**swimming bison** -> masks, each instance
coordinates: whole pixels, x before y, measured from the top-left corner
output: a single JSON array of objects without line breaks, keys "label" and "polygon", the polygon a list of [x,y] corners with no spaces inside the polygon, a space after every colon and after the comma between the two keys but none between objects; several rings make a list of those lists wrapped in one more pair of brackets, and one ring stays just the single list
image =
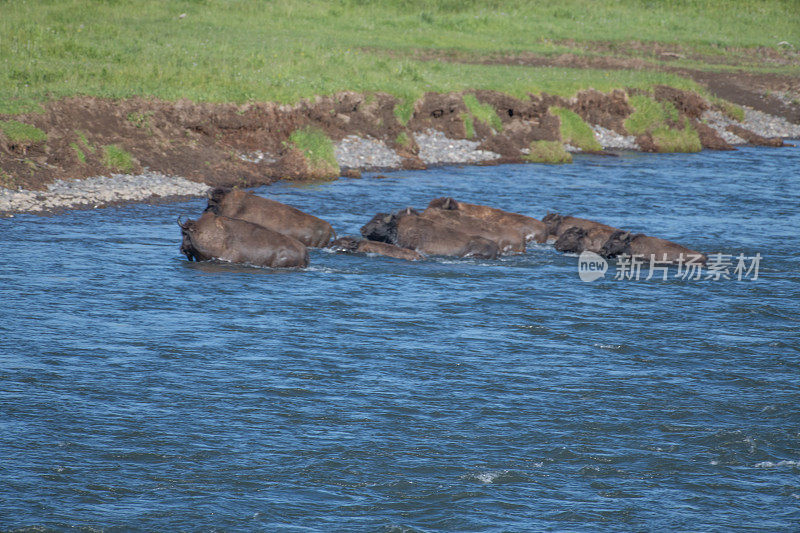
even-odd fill
[{"label": "swimming bison", "polygon": [[541,243],[547,241],[547,229],[543,222],[531,217],[487,206],[461,202],[449,197],[435,198],[429,203],[428,210],[433,209],[456,211],[482,220],[518,231],[526,241]]},{"label": "swimming bison", "polygon": [[599,254],[604,245],[616,230],[599,225],[586,229],[575,226],[569,228],[561,234],[554,244],[554,248],[558,251],[568,253],[575,253],[579,254],[585,251],[590,251]]},{"label": "swimming bison", "polygon": [[400,259],[415,261],[423,259],[423,256],[414,250],[399,247],[395,245],[381,242],[344,236],[337,239],[331,243],[330,248],[336,252],[374,254]]},{"label": "swimming bison", "polygon": [[546,226],[549,238],[553,238],[557,240],[564,232],[574,227],[580,228],[588,231],[593,228],[602,228],[611,234],[619,229],[592,220],[569,216],[565,216],[554,213],[550,213],[543,218],[543,221]]},{"label": "swimming bison", "polygon": [[620,255],[637,256],[649,261],[652,257],[654,261],[671,263],[686,262],[691,259],[696,263],[705,264],[707,257],[703,254],[667,240],[642,234],[634,234],[623,231],[616,231],[608,240],[601,249],[600,254],[605,257],[615,257]]},{"label": "swimming bison", "polygon": [[265,267],[306,267],[309,261],[307,248],[304,244],[293,238],[244,220],[233,219],[206,211],[198,220],[188,220],[184,223],[178,221],[183,238],[180,250],[190,261],[205,261],[214,259]]},{"label": "swimming bison", "polygon": [[336,234],[330,224],[314,216],[282,203],[255,195],[251,192],[238,189],[217,188],[210,193],[206,210],[215,214],[254,223],[276,232],[292,237],[307,246],[316,247],[326,246]]},{"label": "swimming bison", "polygon": [[406,248],[412,249],[424,254],[493,259],[498,256],[499,250],[496,243],[483,237],[468,234],[450,227],[444,226],[422,217],[415,211],[410,208],[402,212],[393,214],[379,213],[360,229],[365,239],[384,242]]},{"label": "swimming bison", "polygon": [[520,231],[468,215],[458,210],[446,210],[428,207],[420,216],[434,222],[468,234],[480,236],[495,242],[501,251],[507,253],[520,253],[525,251],[525,239]]}]

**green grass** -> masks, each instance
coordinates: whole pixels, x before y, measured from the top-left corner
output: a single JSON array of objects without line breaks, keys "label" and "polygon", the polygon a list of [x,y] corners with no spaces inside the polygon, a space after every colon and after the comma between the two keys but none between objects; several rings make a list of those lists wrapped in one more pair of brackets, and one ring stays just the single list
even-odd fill
[{"label": "green grass", "polygon": [[630,134],[637,135],[652,131],[670,121],[675,122],[678,120],[678,111],[670,102],[658,102],[649,96],[643,95],[635,95],[630,97],[629,102],[635,111],[626,119],[624,125]]},{"label": "green grass", "polygon": [[14,120],[0,121],[0,131],[12,142],[29,142],[33,143],[47,140],[47,135],[41,130],[31,125]]},{"label": "green grass", "polygon": [[475,119],[480,121],[489,126],[497,132],[502,131],[503,125],[493,106],[481,103],[477,100],[476,96],[472,94],[464,94],[463,100],[469,112]]},{"label": "green grass", "polygon": [[151,111],[147,112],[139,113],[131,113],[126,117],[128,121],[136,127],[142,129],[151,129],[151,125],[150,120],[154,113]]},{"label": "green grass", "polygon": [[266,3],[255,0],[177,0],[173,2],[120,0],[102,2],[33,0],[0,3],[0,114],[36,110],[40,102],[81,94],[112,98],[140,96],[215,102],[275,101],[283,103],[344,90],[388,92],[406,98],[398,117],[407,117],[414,100],[427,91],[445,92],[487,88],[522,96],[543,91],[568,96],[583,88],[649,87],[656,82],[688,88],[692,84],[675,75],[628,71],[613,72],[424,62],[408,59],[407,54],[416,48],[480,53],[529,52],[548,54],[579,50],[586,41],[660,41],[711,50],[726,47],[774,47],[783,40],[800,47],[800,12],[790,0],[749,1],[676,0],[667,3],[644,0],[591,1],[587,0],[501,2],[497,1],[347,0],[340,2],[281,0]]},{"label": "green grass", "polygon": [[737,105],[720,98],[712,97],[710,99],[712,103],[719,107],[724,115],[731,119],[742,123],[745,119],[745,113],[743,108]]},{"label": "green grass", "polygon": [[407,133],[403,131],[398,134],[394,142],[399,146],[406,148],[410,148],[411,144],[411,141]]},{"label": "green grass", "polygon": [[659,152],[699,152],[702,148],[698,133],[687,118],[683,120],[682,127],[675,127],[676,124],[680,125],[679,114],[674,105],[668,102],[658,102],[645,95],[637,95],[630,97],[630,103],[635,111],[626,119],[624,126],[631,134],[636,135],[650,133]]},{"label": "green grass", "polygon": [[122,173],[130,173],[134,168],[132,155],[128,152],[116,145],[107,145],[103,147],[103,164],[108,168],[114,171]]},{"label": "green grass", "polygon": [[398,121],[403,125],[407,125],[413,115],[416,98],[407,95],[404,97],[400,97],[400,102],[394,107],[394,114]]},{"label": "green grass", "polygon": [[75,131],[80,141],[85,148],[91,153],[95,153],[96,147],[91,143],[90,143],[85,133],[81,131]]},{"label": "green grass", "polygon": [[474,122],[472,116],[468,113],[461,113],[460,117],[464,123],[465,129],[465,134],[467,139],[474,139],[476,132],[475,134]]},{"label": "green grass", "polygon": [[560,118],[561,123],[560,132],[563,141],[584,151],[601,151],[602,147],[596,139],[592,129],[579,115],[568,109],[552,106],[549,111]]},{"label": "green grass", "polygon": [[530,153],[523,156],[523,160],[536,163],[553,163],[557,164],[564,163],[572,163],[572,157],[570,153],[565,150],[561,142],[555,141],[533,141],[530,145]]},{"label": "green grass", "polygon": [[309,126],[305,128],[294,131],[290,136],[290,143],[292,144],[303,153],[307,161],[312,172],[322,175],[335,177],[339,175],[340,169],[335,157],[333,142],[322,131],[317,128]]},{"label": "green grass", "polygon": [[1,170],[0,171],[0,187],[10,189],[17,189],[17,183],[16,178],[8,174]]},{"label": "green grass", "polygon": [[660,126],[652,132],[653,139],[657,146],[660,152],[698,152],[702,150],[702,146],[697,132],[686,118],[683,129],[675,129],[664,126]]},{"label": "green grass", "polygon": [[73,150],[75,152],[76,156],[81,163],[85,164],[86,162],[86,158],[85,154],[78,145],[77,143],[73,142],[69,144],[71,145],[70,146]]}]

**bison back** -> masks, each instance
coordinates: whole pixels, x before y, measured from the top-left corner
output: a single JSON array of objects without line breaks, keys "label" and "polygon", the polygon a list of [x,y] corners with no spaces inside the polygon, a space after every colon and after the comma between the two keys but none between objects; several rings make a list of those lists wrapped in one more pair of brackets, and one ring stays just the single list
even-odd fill
[{"label": "bison back", "polygon": [[253,223],[273,231],[292,237],[307,246],[318,247],[327,245],[336,234],[330,224],[319,218],[304,212],[294,207],[244,191],[235,190],[228,194],[219,202],[218,213],[220,215]]},{"label": "bison back", "polygon": [[495,242],[501,251],[508,252],[525,252],[525,239],[519,231],[499,224],[469,215],[461,211],[445,210],[433,208],[427,208],[421,216],[439,224],[444,225],[471,235],[477,235]]},{"label": "bison back", "polygon": [[397,228],[397,246],[413,249],[424,254],[462,257],[471,254],[476,257],[485,255],[495,257],[498,253],[498,247],[493,241],[476,236],[467,234],[461,231],[439,224],[420,216],[414,215],[398,217]]},{"label": "bison back", "polygon": [[198,228],[193,241],[203,254],[218,259],[238,263],[243,263],[267,267],[304,267],[308,265],[308,252],[306,246],[295,239],[251,222],[205,213],[198,221]]}]

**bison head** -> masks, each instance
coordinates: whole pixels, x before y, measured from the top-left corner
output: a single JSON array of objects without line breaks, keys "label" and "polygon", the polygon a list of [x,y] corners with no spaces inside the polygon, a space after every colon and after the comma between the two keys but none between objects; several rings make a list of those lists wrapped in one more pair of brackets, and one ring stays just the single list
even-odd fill
[{"label": "bison head", "polygon": [[207,195],[208,200],[208,204],[205,211],[210,211],[215,214],[219,214],[220,204],[224,198],[231,190],[230,188],[217,187],[210,191]]},{"label": "bison head", "polygon": [[366,224],[359,230],[365,239],[395,244],[397,237],[397,216],[393,214],[382,213],[378,213]]},{"label": "bison head", "polygon": [[587,236],[587,232],[583,229],[578,227],[570,227],[555,241],[554,246],[557,251],[568,253],[581,253],[584,248],[584,240]]},{"label": "bison head", "polygon": [[600,251],[600,255],[607,258],[614,257],[624,254],[628,254],[630,249],[630,242],[636,236],[627,231],[619,230],[611,234],[611,235],[603,246]]},{"label": "bison head", "polygon": [[188,220],[184,223],[181,223],[180,218],[178,218],[178,224],[181,228],[182,238],[182,242],[180,248],[180,252],[186,256],[189,261],[207,261],[211,259],[211,257],[205,255],[199,250],[194,241],[198,230],[198,222],[193,220]]},{"label": "bison head", "polygon": [[184,223],[182,223],[179,216],[177,223],[181,229],[182,241],[180,248],[180,253],[184,254],[189,261],[195,260],[198,261],[200,260],[197,255],[197,251],[192,241],[192,235],[196,229],[196,221],[192,220],[188,220]]},{"label": "bison head", "polygon": [[351,237],[344,236],[337,239],[333,241],[330,245],[330,247],[333,251],[351,253],[357,251],[359,243],[358,239]]},{"label": "bison head", "polygon": [[549,235],[556,235],[558,227],[565,217],[556,213],[549,213],[541,220],[546,226],[547,231]]},{"label": "bison head", "polygon": [[459,206],[458,202],[452,197],[441,197],[433,200],[429,203],[428,208],[431,208],[447,210],[458,210]]}]

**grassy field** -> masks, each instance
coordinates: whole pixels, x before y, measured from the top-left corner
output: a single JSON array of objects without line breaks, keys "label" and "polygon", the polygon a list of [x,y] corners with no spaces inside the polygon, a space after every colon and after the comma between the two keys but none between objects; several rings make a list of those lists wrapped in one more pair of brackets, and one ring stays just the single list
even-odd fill
[{"label": "grassy field", "polygon": [[311,1],[202,0],[175,2],[117,0],[95,1],[0,0],[0,114],[35,109],[37,102],[80,94],[117,98],[139,96],[219,102],[269,101],[292,102],[301,98],[344,90],[386,91],[411,101],[426,91],[450,91],[470,88],[499,90],[516,95],[544,91],[567,96],[582,88],[648,87],[659,82],[683,88],[696,88],[694,83],[675,75],[648,71],[609,71],[466,64],[408,59],[407,54],[415,49],[454,50],[473,53],[522,52],[549,54],[580,51],[582,42],[656,41],[677,44],[702,54],[730,54],[733,48],[762,47],[781,49],[783,40],[800,48],[800,12],[795,1],[624,0],[601,2],[586,0],[507,2],[455,0],[428,2],[412,0],[383,2],[349,1],[338,3]]}]

